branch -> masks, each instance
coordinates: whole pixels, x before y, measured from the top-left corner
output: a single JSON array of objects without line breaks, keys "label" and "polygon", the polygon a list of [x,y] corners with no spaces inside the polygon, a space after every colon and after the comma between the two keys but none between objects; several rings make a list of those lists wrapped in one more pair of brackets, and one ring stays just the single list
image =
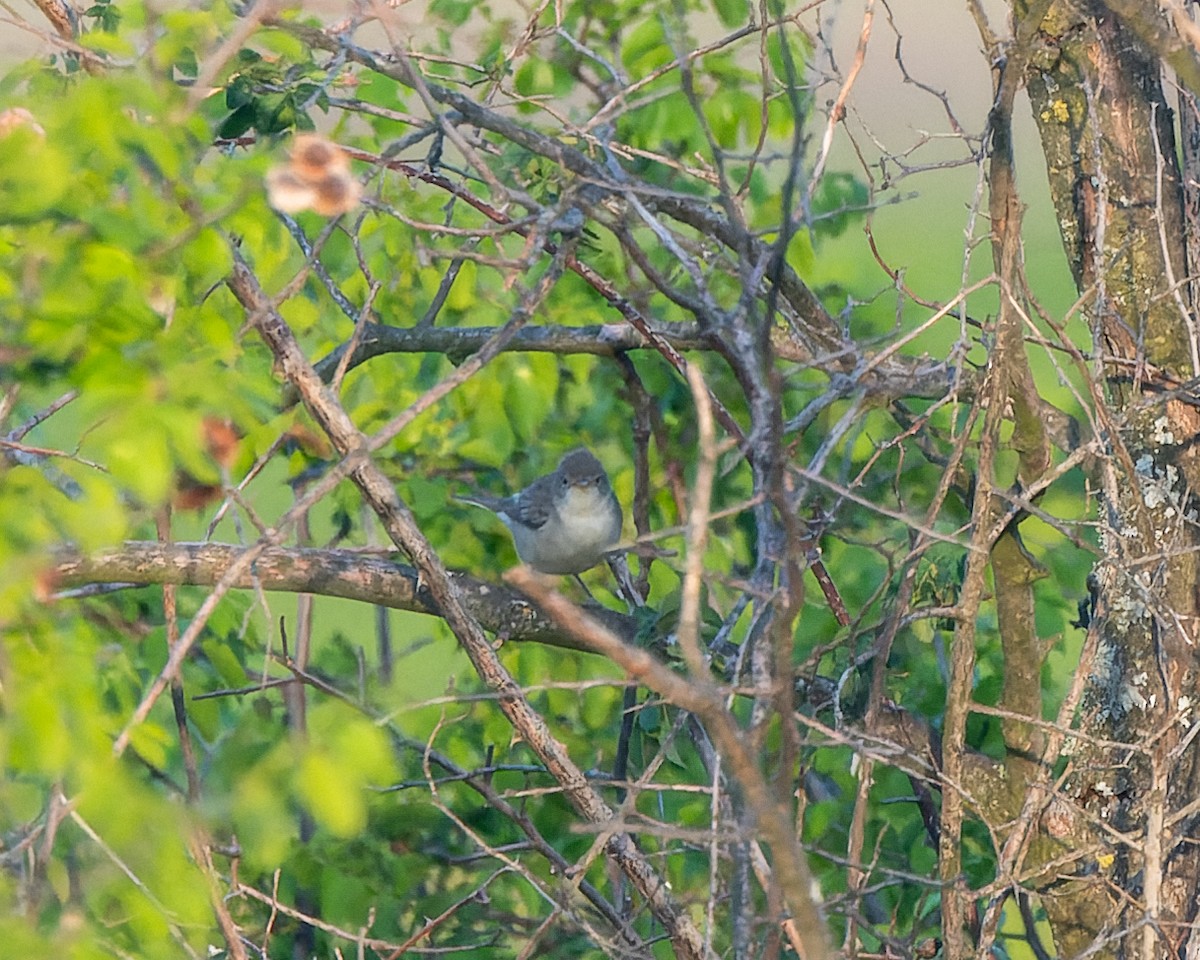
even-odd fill
[{"label": "branch", "polygon": [[77,16],[71,6],[62,0],[32,0],[58,34],[61,39],[72,42],[76,37],[77,25]]},{"label": "branch", "polygon": [[[1121,20],[1156,57],[1171,67],[1180,83],[1192,92],[1200,94],[1200,63],[1197,59],[1197,51],[1177,33],[1169,29],[1155,5],[1148,5],[1135,0],[1104,0],[1104,5]],[[1173,16],[1176,28],[1185,28],[1191,22],[1181,10]],[[1193,25],[1189,38],[1194,44],[1196,40]]]},{"label": "branch", "polygon": [[[310,594],[360,601],[399,610],[440,616],[415,567],[353,550],[269,547],[261,553],[251,569],[244,570],[232,584],[234,588]],[[72,550],[57,553],[51,575],[55,587],[77,587],[95,583],[172,584],[198,586],[214,586],[246,549],[230,544],[132,541],[117,547],[88,554]],[[566,649],[589,651],[593,648],[571,637],[530,605],[523,595],[501,584],[490,583],[461,572],[449,573],[467,610],[490,632],[508,641],[536,642]],[[605,608],[592,608],[589,612],[631,643],[638,631],[633,618]]]},{"label": "branch", "polygon": [[804,946],[805,960],[826,960],[833,956],[820,910],[814,898],[815,887],[803,851],[796,839],[790,811],[776,801],[750,750],[746,734],[725,706],[723,694],[714,686],[701,680],[684,678],[643,649],[628,645],[559,594],[546,588],[543,581],[524,566],[513,569],[507,578],[534,597],[538,603],[570,632],[621,666],[632,679],[653,689],[670,702],[697,715],[708,731],[757,820],[757,827],[774,855],[774,870]]},{"label": "branch", "polygon": [[[697,323],[654,326],[609,283],[571,253],[566,256],[566,265],[595,288],[628,323],[570,327],[552,326],[528,327],[506,334],[494,353],[513,351],[583,354],[613,357],[635,349],[654,350],[687,379],[689,371],[681,350],[711,349],[724,354],[717,336],[702,331]],[[356,324],[354,335],[313,367],[326,383],[372,358],[390,352],[414,353],[441,352],[457,364],[487,347],[505,332],[498,328],[434,328],[421,323],[407,329],[365,322]],[[893,400],[903,397],[941,398],[949,382],[960,377],[960,395],[969,398],[973,381],[949,364],[893,355],[893,347],[876,356],[862,356],[852,375],[863,396],[883,396]],[[781,326],[772,325],[767,332],[771,357],[823,369],[838,361],[845,365],[859,354],[845,349],[820,359]],[[1047,429],[1063,439],[1060,447],[1070,449],[1071,419],[1047,404]],[[711,389],[705,387],[716,418],[733,437],[743,440],[741,428]],[[836,611],[840,605],[819,562],[814,567],[822,588]],[[289,387],[284,390],[286,404],[296,403],[296,391]],[[427,179],[431,176],[399,164],[410,175]],[[542,248],[557,255],[557,247],[546,242]],[[505,214],[493,211],[494,219],[505,220]]]},{"label": "branch", "polygon": [[[553,137],[530,128],[480,104],[456,90],[433,83],[415,73],[410,64],[348,42],[344,36],[333,36],[321,29],[281,19],[267,19],[269,24],[293,34],[311,47],[338,54],[409,87],[425,91],[435,101],[454,110],[465,125],[480,127],[547,159],[611,196],[620,197],[632,192],[632,185],[616,182],[611,171],[581,151]],[[777,280],[783,297],[804,324],[804,330],[796,332],[815,357],[830,356],[834,365],[848,373],[857,365],[857,352],[830,313],[790,266],[782,264]],[[660,212],[695,229],[701,235],[713,237],[737,254],[756,261],[770,256],[770,246],[710,208],[708,201],[678,194],[665,195],[657,191],[643,198],[648,209]]]},{"label": "branch", "polygon": [[[290,328],[266,296],[245,262],[238,256],[227,284],[246,311],[247,320],[271,351],[282,374],[299,393],[306,408],[344,457],[357,463],[350,476],[394,543],[412,558],[431,599],[462,646],[478,675],[498,696],[498,705],[520,738],[530,747],[563,789],[563,796],[579,816],[593,824],[612,824],[615,815],[531,704],[492,646],[478,621],[471,615],[454,581],[386,475],[367,457],[358,458],[370,447],[367,440],[317,375],[300,348]],[[678,956],[691,960],[714,956],[686,911],[676,900],[663,877],[626,833],[613,833],[605,844],[606,855],[623,871],[667,933]],[[527,293],[510,323],[529,317],[560,273],[552,269]],[[450,376],[446,389],[458,382],[457,375]],[[426,395],[439,396],[439,387],[433,387]]]}]

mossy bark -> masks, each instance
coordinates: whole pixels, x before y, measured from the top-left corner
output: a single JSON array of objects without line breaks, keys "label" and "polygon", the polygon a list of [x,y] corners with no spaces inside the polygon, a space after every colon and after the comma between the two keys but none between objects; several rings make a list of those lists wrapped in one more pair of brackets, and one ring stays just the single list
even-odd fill
[{"label": "mossy bark", "polygon": [[[1200,869],[1187,816],[1175,816],[1196,798],[1196,748],[1184,738],[1195,719],[1200,636],[1195,489],[1200,489],[1196,439],[1200,426],[1196,408],[1177,396],[1181,385],[1195,376],[1196,322],[1188,283],[1184,203],[1173,122],[1160,81],[1160,52],[1145,47],[1146,28],[1123,21],[1102,3],[1055,3],[1039,24],[1024,76],[1039,129],[1063,243],[1092,328],[1098,421],[1108,450],[1093,479],[1102,492],[1098,644],[1084,703],[1082,731],[1104,741],[1080,737],[1067,790],[1074,803],[1059,808],[1057,824],[1030,853],[1047,860],[1074,850],[1080,858],[1039,882],[1060,957],[1100,946],[1099,956],[1181,956],[1195,912]],[[1029,5],[1015,3],[1018,19]],[[1115,841],[1118,832],[1136,841]],[[1148,913],[1158,924],[1141,923]]]}]

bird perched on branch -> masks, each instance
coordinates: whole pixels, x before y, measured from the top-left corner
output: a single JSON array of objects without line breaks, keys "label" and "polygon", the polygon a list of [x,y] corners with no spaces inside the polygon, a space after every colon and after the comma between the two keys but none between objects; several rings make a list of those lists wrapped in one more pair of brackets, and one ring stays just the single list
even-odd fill
[{"label": "bird perched on branch", "polygon": [[519,493],[502,498],[473,493],[456,497],[461,501],[483,507],[496,513],[511,531],[518,554],[523,562],[541,573],[575,576],[599,563],[619,540],[623,521],[621,508],[611,488],[606,472],[597,458],[588,449],[578,448],[565,455],[554,472],[536,480]]}]

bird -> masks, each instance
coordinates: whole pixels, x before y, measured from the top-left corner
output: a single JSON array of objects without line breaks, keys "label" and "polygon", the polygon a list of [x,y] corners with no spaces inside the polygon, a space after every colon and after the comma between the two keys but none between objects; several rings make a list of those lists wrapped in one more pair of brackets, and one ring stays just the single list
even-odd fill
[{"label": "bird", "polygon": [[619,540],[623,522],[623,514],[603,466],[590,450],[581,447],[566,453],[554,472],[541,477],[516,494],[499,498],[472,492],[456,498],[461,501],[488,509],[497,514],[510,530],[519,558],[534,570],[548,574],[577,576],[602,561]]}]

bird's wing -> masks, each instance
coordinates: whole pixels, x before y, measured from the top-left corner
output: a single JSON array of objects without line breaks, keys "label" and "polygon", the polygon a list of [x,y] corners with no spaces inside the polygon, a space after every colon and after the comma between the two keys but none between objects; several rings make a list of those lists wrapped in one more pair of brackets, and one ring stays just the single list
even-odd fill
[{"label": "bird's wing", "polygon": [[512,497],[505,503],[505,510],[513,521],[535,530],[543,527],[550,517],[556,491],[552,489],[556,482],[554,476],[546,476],[535,481],[520,494]]}]

